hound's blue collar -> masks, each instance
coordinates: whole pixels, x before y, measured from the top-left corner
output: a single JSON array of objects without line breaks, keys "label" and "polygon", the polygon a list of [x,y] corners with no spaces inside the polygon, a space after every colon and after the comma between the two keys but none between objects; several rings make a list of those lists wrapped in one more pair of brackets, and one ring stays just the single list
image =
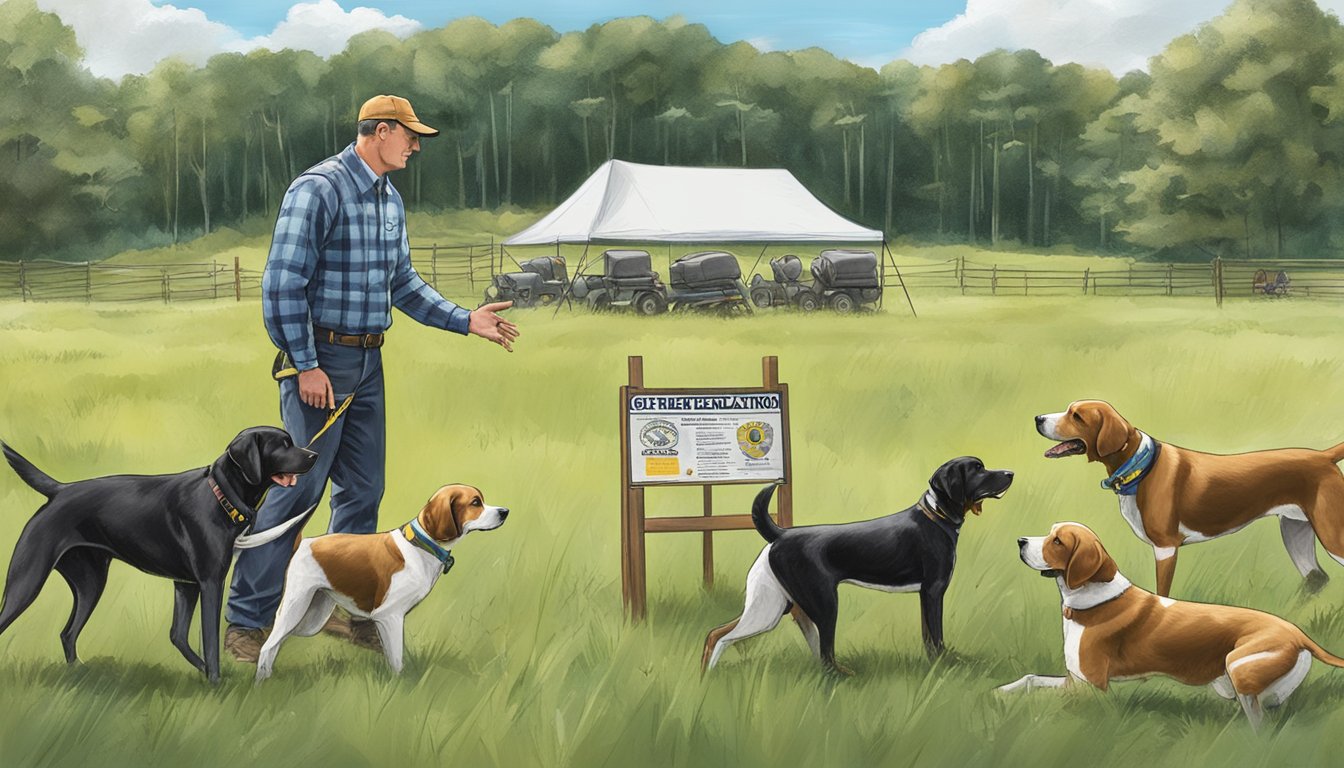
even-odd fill
[{"label": "hound's blue collar", "polygon": [[1140,431],[1141,439],[1139,447],[1135,454],[1111,475],[1101,482],[1101,487],[1112,491],[1121,496],[1132,496],[1136,494],[1140,483],[1149,472],[1160,452],[1160,443]]},{"label": "hound's blue collar", "polygon": [[413,519],[402,527],[401,531],[409,543],[426,551],[438,559],[442,565],[442,573],[446,575],[456,562],[451,553],[436,542],[420,525],[417,519]]}]

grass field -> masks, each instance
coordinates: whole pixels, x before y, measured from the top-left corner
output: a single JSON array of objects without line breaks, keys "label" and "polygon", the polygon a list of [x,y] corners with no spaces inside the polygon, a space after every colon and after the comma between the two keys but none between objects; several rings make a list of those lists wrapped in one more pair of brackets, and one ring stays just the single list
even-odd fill
[{"label": "grass field", "polygon": [[[506,526],[458,547],[456,568],[408,619],[408,669],[394,679],[379,658],[324,638],[290,640],[269,683],[254,688],[250,668],[225,661],[223,682],[212,689],[168,644],[171,586],[119,564],[80,642],[83,665],[67,669],[57,639],[71,601],[59,577],[0,640],[0,754],[5,765],[582,765],[900,766],[909,765],[1333,765],[1344,750],[1344,674],[1317,664],[1298,693],[1253,734],[1237,706],[1208,691],[1159,680],[1004,698],[990,690],[1027,672],[1063,673],[1058,592],[1017,560],[1015,537],[1042,533],[1057,519],[1091,524],[1135,584],[1153,587],[1152,551],[1129,532],[1097,468],[1078,458],[1049,461],[1031,419],[1081,397],[1103,397],[1160,440],[1219,453],[1291,445],[1323,447],[1344,439],[1338,311],[1333,305],[1304,302],[1230,302],[1219,312],[1208,299],[918,298],[919,320],[899,309],[858,316],[767,314],[733,320],[665,316],[647,319],[542,311],[515,312],[524,334],[514,354],[397,320],[386,353],[389,421],[388,489],[380,518],[385,529],[409,519],[440,483],[466,480],[514,511]],[[791,624],[729,650],[715,674],[698,676],[703,634],[740,610],[744,573],[763,542],[751,531],[716,535],[716,588],[701,590],[698,534],[649,537],[650,620],[632,627],[620,614],[616,397],[629,354],[643,354],[649,386],[734,386],[759,382],[761,355],[776,354],[791,394],[797,524],[868,519],[906,507],[923,491],[929,472],[948,457],[970,453],[1018,473],[1013,490],[966,524],[945,611],[950,655],[931,667],[921,651],[916,597],[842,588],[838,657],[858,674],[840,681],[822,674]],[[0,436],[60,480],[123,472],[169,472],[209,463],[240,428],[277,421],[270,353],[256,302],[164,306],[0,305]],[[1331,584],[1306,599],[1272,522],[1261,522],[1234,536],[1182,550],[1174,596],[1268,609],[1298,623],[1327,648],[1344,653],[1344,572],[1330,563]],[[5,562],[39,497],[6,470],[0,473],[0,558]],[[649,490],[649,515],[696,514],[701,496],[695,489]],[[756,488],[717,489],[715,510],[744,513]]]}]

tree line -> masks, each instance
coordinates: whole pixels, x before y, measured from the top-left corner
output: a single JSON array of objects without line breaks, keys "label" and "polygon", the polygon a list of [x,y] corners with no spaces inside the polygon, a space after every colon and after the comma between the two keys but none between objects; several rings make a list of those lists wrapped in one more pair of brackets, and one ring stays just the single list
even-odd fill
[{"label": "tree line", "polygon": [[1050,62],[1031,50],[1005,51],[934,67],[895,61],[875,72],[820,49],[764,53],[743,42],[726,44],[684,19],[623,18],[564,35],[528,18],[497,25],[469,17],[401,39],[380,31],[361,33],[330,58],[293,50],[217,54],[202,68],[167,59],[148,74],[107,81],[88,74],[72,30],[29,0],[5,0],[0,12],[0,258],[87,258],[133,244],[176,242],[220,227],[269,220],[293,176],[352,141],[357,108],[367,96],[390,92],[410,97],[421,119],[443,131],[394,181],[413,210],[552,206],[609,157],[656,164],[787,168],[824,201],[850,218],[895,235],[941,241],[1130,251],[1172,258],[1339,256],[1343,231],[1344,30],[1311,0],[1237,0],[1221,16],[1173,42],[1142,71],[1118,77],[1105,70]]}]

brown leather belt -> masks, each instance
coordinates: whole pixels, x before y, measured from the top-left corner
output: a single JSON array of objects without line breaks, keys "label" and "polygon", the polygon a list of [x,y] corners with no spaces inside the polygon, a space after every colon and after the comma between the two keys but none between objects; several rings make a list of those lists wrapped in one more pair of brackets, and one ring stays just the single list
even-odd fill
[{"label": "brown leather belt", "polygon": [[334,330],[314,325],[315,340],[339,345],[371,349],[381,347],[384,343],[385,333],[371,334],[343,334]]}]

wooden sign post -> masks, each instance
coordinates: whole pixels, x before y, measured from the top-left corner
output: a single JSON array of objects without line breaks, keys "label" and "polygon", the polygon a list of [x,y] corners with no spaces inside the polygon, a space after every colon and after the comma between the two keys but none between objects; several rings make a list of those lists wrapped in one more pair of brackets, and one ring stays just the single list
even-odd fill
[{"label": "wooden sign post", "polygon": [[[653,389],[644,387],[642,356],[629,356],[629,384],[620,388],[622,598],[627,615],[636,622],[647,616],[645,533],[703,531],[703,576],[706,587],[713,585],[713,531],[754,529],[750,514],[712,515],[712,487],[716,485],[778,483],[776,521],[783,527],[792,527],[792,497],[787,385],[779,382],[777,356],[762,358],[762,387]],[[702,486],[702,515],[645,519],[644,498],[646,486]]]}]

